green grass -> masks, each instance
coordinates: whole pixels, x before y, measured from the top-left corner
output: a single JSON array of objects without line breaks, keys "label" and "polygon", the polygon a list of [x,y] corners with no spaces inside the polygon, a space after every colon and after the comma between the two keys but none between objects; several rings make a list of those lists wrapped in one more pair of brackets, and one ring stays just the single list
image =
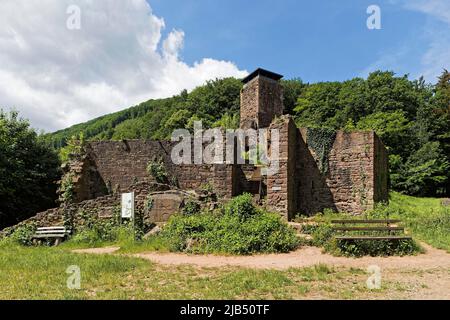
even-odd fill
[{"label": "green grass", "polygon": [[[408,233],[412,235],[414,239],[423,241],[437,248],[444,249],[450,252],[450,207],[445,207],[441,205],[441,200],[434,198],[420,198],[407,196],[394,192],[390,193],[390,202],[388,206],[381,206],[371,212],[366,213],[365,217],[372,218],[382,218],[401,219]],[[70,242],[63,244],[63,247],[68,249],[94,247],[116,246],[121,247],[119,253],[136,253],[148,251],[153,251],[166,252],[170,251],[170,245],[167,240],[160,237],[152,237],[146,240],[139,242],[134,242],[128,237],[123,237],[119,241],[113,242],[99,242],[87,244]],[[316,215],[313,220],[321,224],[330,224],[330,220],[337,219],[348,218],[348,215],[328,211],[323,214]],[[313,245],[324,246],[322,242]],[[297,221],[303,220],[298,217]]]},{"label": "green grass", "polygon": [[[390,198],[389,205],[380,205],[374,210],[365,213],[361,218],[381,218],[400,219],[407,232],[416,240],[420,240],[433,246],[433,247],[446,250],[450,253],[450,207],[444,207],[441,203],[441,199],[435,198],[421,198],[408,196],[395,192],[390,192]],[[321,225],[330,225],[332,220],[349,218],[348,214],[327,211],[324,213],[313,216],[313,220]],[[311,234],[318,227],[311,226]],[[300,217],[296,219],[299,223],[304,220]],[[313,244],[321,247],[324,243]],[[364,226],[363,223],[358,226]],[[357,231],[352,233],[356,235]],[[422,251],[418,248],[418,252]]]},{"label": "green grass", "polygon": [[444,207],[441,203],[441,199],[433,198],[420,198],[403,195],[392,191],[390,195],[389,213],[391,211],[390,218],[398,218],[402,220],[413,236],[437,248],[446,250],[450,253],[450,207]]},{"label": "green grass", "polygon": [[[73,254],[62,248],[36,247],[31,248],[7,245],[1,245],[0,250],[0,299],[177,299],[297,299],[306,298],[310,295],[339,298],[341,291],[350,291],[356,294],[370,294],[364,287],[366,275],[343,270],[336,270],[324,265],[301,269],[290,269],[285,271],[269,270],[256,270],[241,268],[196,268],[188,266],[162,266],[142,259],[121,256]],[[67,268],[73,265],[79,266],[81,271],[81,290],[68,289],[66,283],[69,276],[66,272]],[[349,281],[352,285],[342,287],[341,279],[358,277],[357,286],[354,285],[355,280]]]}]

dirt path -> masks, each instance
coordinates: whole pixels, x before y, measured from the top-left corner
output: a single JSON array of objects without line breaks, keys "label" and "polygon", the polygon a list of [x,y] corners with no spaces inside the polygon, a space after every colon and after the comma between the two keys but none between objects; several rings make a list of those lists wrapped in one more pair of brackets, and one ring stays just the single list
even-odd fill
[{"label": "dirt path", "polygon": [[75,253],[88,254],[112,254],[119,250],[121,248],[119,247],[105,247],[103,248],[99,248],[81,249],[73,250],[71,251]]},{"label": "dirt path", "polygon": [[[450,268],[450,254],[442,250],[435,249],[428,245],[422,244],[426,251],[426,253],[415,256],[395,257],[369,257],[357,258],[337,257],[327,254],[322,253],[320,248],[312,247],[304,247],[296,251],[285,254],[271,254],[248,256],[228,256],[206,255],[190,255],[179,253],[163,253],[153,252],[134,254],[129,256],[142,258],[157,263],[167,265],[192,265],[200,267],[222,267],[227,266],[242,267],[262,269],[274,269],[283,270],[291,268],[299,268],[313,266],[319,264],[325,264],[331,266],[339,266],[351,268],[366,268],[371,265],[376,265],[384,269],[432,269],[437,267],[446,268]],[[104,254],[111,254],[120,249],[116,247],[105,248],[74,250],[77,253]]]},{"label": "dirt path", "polygon": [[439,267],[450,268],[450,254],[442,250],[435,249],[427,245],[422,244],[427,253],[415,256],[395,257],[369,257],[357,258],[337,257],[327,254],[322,253],[320,248],[312,247],[305,247],[293,252],[285,254],[277,254],[246,256],[233,256],[229,257],[225,256],[205,255],[190,255],[174,253],[146,253],[136,254],[132,256],[150,260],[157,263],[169,265],[180,265],[187,264],[202,267],[212,267],[233,266],[264,269],[277,269],[281,270],[291,268],[298,268],[311,266],[319,264],[325,264],[331,266],[338,266],[360,268],[366,268],[371,265],[376,265],[384,269],[426,269]]},{"label": "dirt path", "polygon": [[[368,299],[443,299],[450,300],[450,254],[442,250],[436,249],[422,243],[426,253],[415,256],[397,257],[370,257],[356,258],[336,257],[322,253],[320,248],[312,247],[305,247],[287,254],[277,254],[246,256],[191,255],[176,253],[162,253],[152,252],[126,255],[144,259],[154,262],[163,266],[168,265],[178,266],[183,265],[189,265],[200,268],[239,267],[258,269],[269,269],[286,270],[290,268],[302,268],[322,264],[335,267],[339,270],[353,268],[365,270],[372,265],[376,265],[381,268],[384,280],[388,285],[388,289],[377,294],[371,292],[361,293],[355,298]],[[77,250],[73,252],[92,254],[114,254],[121,248],[115,247]],[[350,282],[350,287],[366,281],[367,275],[356,272],[350,278],[339,281]],[[313,299],[328,299],[327,295],[306,297]]]}]

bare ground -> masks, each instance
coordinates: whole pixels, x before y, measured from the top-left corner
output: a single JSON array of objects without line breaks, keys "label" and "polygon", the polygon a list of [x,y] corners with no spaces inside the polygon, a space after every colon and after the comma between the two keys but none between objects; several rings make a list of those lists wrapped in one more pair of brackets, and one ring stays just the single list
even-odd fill
[{"label": "bare ground", "polygon": [[321,249],[316,247],[305,247],[287,254],[275,254],[244,256],[191,255],[179,253],[159,253],[155,252],[135,254],[133,256],[153,261],[157,263],[169,265],[182,265],[187,264],[202,267],[216,267],[231,266],[264,269],[274,269],[283,270],[291,268],[299,268],[313,266],[319,264],[325,264],[331,266],[341,266],[351,268],[366,268],[371,265],[376,265],[383,269],[426,269],[438,267],[450,268],[450,254],[444,251],[433,248],[425,244],[421,244],[426,249],[426,253],[415,256],[393,257],[367,257],[359,258],[335,257],[329,254],[322,253]]},{"label": "bare ground", "polygon": [[[422,243],[426,253],[415,256],[395,257],[368,257],[358,258],[336,257],[321,252],[321,249],[314,247],[304,247],[296,251],[285,254],[271,254],[248,256],[189,255],[178,253],[163,253],[151,252],[128,255],[148,260],[161,265],[171,265],[175,266],[188,265],[201,269],[208,268],[239,267],[255,269],[268,269],[287,270],[291,268],[302,268],[322,264],[334,267],[338,270],[361,270],[366,271],[369,266],[376,265],[381,268],[383,280],[387,285],[387,289],[381,292],[367,292],[367,294],[359,294],[354,298],[373,299],[443,299],[450,300],[450,254],[445,251],[436,249]],[[74,250],[78,253],[103,254],[113,254],[120,248],[112,247],[108,248]],[[343,280],[349,282],[347,285],[364,282],[367,276],[357,271],[353,277]],[[327,296],[311,296],[312,299],[331,298]]]}]

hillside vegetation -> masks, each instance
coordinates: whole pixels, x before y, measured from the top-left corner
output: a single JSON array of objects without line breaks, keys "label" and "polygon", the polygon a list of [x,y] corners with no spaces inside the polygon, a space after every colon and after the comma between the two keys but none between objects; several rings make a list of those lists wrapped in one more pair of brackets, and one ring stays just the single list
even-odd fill
[{"label": "hillside vegetation", "polygon": [[[305,83],[298,79],[283,81],[285,112],[293,115],[298,126],[351,130],[375,130],[385,144],[389,152],[390,168],[390,181],[393,189],[407,194],[421,196],[441,196],[449,194],[450,160],[450,72],[444,71],[435,85],[425,83],[423,79],[409,80],[407,76],[398,77],[392,72],[377,71],[369,75],[367,79],[357,78],[342,82],[323,82],[311,84]],[[172,98],[148,101],[125,110],[98,118],[45,136],[46,140],[57,149],[64,147],[71,137],[83,133],[85,138],[94,140],[149,139],[169,139],[172,131],[181,128],[193,129],[193,121],[202,120],[204,127],[217,127],[236,128],[239,124],[239,97],[242,84],[238,79],[229,78],[220,80],[211,81],[189,93],[184,91]]]}]

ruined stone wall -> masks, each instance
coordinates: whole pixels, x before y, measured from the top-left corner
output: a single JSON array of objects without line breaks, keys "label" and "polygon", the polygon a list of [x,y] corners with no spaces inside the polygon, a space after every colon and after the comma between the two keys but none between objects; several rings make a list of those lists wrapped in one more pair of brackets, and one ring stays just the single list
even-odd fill
[{"label": "ruined stone wall", "polygon": [[383,143],[379,137],[375,133],[374,138],[374,194],[374,202],[388,202],[389,194],[389,184],[388,177],[389,173],[388,160],[388,156],[387,151]]},{"label": "ruined stone wall", "polygon": [[[234,170],[232,165],[212,165],[208,164],[202,165],[174,165],[171,159],[171,151],[174,144],[166,141],[134,140],[126,141],[109,141],[91,142],[88,147],[88,154],[91,170],[96,173],[89,176],[95,179],[95,185],[104,185],[105,190],[121,192],[126,190],[135,183],[144,181],[155,182],[153,178],[147,173],[147,167],[149,162],[157,160],[162,160],[169,175],[169,179],[174,179],[178,184],[181,189],[190,190],[198,190],[205,184],[209,183],[221,197],[229,198],[234,194],[233,187],[233,174]],[[91,190],[88,185],[92,184],[92,180],[82,180],[84,188],[82,194],[87,196],[79,200],[85,200],[97,197],[98,193],[86,193],[86,190]]]},{"label": "ruined stone wall", "polygon": [[[319,169],[317,157],[314,151],[308,145],[307,129],[299,129],[299,138],[296,142],[297,146],[297,164],[295,173],[297,184],[298,211],[307,214],[314,214],[328,208],[342,212],[346,212],[354,214],[360,214],[365,210],[373,208],[374,204],[387,196],[387,166],[386,152],[374,132],[354,132],[348,133],[341,131],[337,132],[334,144],[329,154],[329,171],[324,175]],[[382,178],[383,171],[386,178]]]},{"label": "ruined stone wall", "polygon": [[284,116],[270,126],[270,130],[279,130],[279,135],[280,139],[279,144],[279,171],[275,174],[267,176],[267,204],[268,208],[279,212],[288,220],[294,217],[297,210],[296,181],[296,177],[294,175],[297,156],[296,153],[296,146],[295,142],[297,138],[297,130],[291,116]]},{"label": "ruined stone wall", "polygon": [[[120,215],[121,205],[121,194],[114,194],[106,196],[100,197],[95,199],[87,200],[52,209],[39,213],[32,217],[12,227],[0,231],[0,237],[4,235],[8,235],[21,226],[33,224],[37,227],[63,226],[68,223],[77,230],[81,229],[86,225],[87,220],[91,221],[117,219]],[[164,185],[146,182],[142,182],[131,186],[123,192],[135,192],[135,210],[136,214],[141,213],[146,224],[159,223],[165,222],[184,205],[186,199],[194,196],[180,190],[169,190],[168,186]],[[151,208],[148,207],[149,201],[151,197]]]}]

